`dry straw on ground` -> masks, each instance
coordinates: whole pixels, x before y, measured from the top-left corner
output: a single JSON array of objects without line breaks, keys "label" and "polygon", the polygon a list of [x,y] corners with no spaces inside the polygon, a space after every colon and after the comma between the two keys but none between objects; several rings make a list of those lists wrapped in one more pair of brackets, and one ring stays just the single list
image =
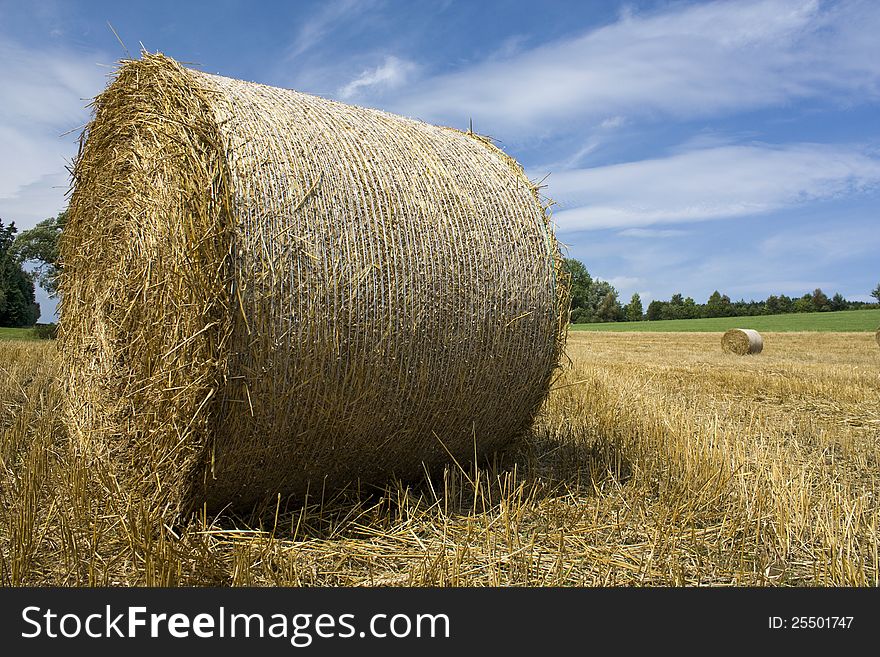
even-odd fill
[{"label": "dry straw on ground", "polygon": [[532,430],[499,460],[461,469],[454,465],[419,482],[394,481],[371,495],[347,494],[271,505],[254,515],[214,515],[170,523],[156,510],[117,494],[108,462],[85,463],[58,417],[63,397],[58,381],[62,369],[51,342],[0,341],[0,586],[390,586],[765,586],[880,586],[880,404],[880,352],[871,333],[775,333],[765,336],[775,346],[758,358],[733,358],[717,349],[716,333],[603,333],[583,331],[570,334],[565,352],[572,362],[554,386]]},{"label": "dry straw on ground", "polygon": [[176,512],[205,502],[209,508],[244,505],[270,494],[316,493],[351,482],[419,475],[421,469],[495,450],[528,427],[545,397],[564,342],[568,288],[546,210],[519,165],[483,137],[299,93],[192,71],[161,55],[146,55],[123,63],[110,86],[94,101],[95,117],[82,137],[62,252],[64,267],[61,350],[68,374],[70,428],[86,454],[119,462],[121,486]]},{"label": "dry straw on ground", "polygon": [[763,345],[763,340],[760,334],[756,331],[752,329],[730,329],[723,334],[722,339],[722,349],[727,352],[739,355],[745,355],[762,353]]}]

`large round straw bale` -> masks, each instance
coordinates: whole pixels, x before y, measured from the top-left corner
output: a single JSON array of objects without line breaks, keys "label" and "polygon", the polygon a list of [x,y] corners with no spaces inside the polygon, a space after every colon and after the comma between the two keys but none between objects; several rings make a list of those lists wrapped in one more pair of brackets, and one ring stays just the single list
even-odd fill
[{"label": "large round straw bale", "polygon": [[377,482],[496,450],[528,428],[547,392],[564,343],[569,288],[546,210],[519,165],[482,137],[382,112],[190,70],[161,55],[146,55],[122,64],[110,86],[94,102],[94,118],[82,136],[62,250],[61,350],[69,373],[69,424],[82,443],[116,456],[126,484],[169,508],[240,506],[273,494],[313,494],[354,481]]},{"label": "large round straw bale", "polygon": [[880,327],[878,327],[878,328],[875,332],[875,339],[878,344],[879,347],[880,345]]},{"label": "large round straw bale", "polygon": [[763,340],[761,336],[757,331],[750,329],[730,329],[723,334],[722,339],[722,347],[725,352],[741,355],[756,354],[761,353],[763,346]]}]

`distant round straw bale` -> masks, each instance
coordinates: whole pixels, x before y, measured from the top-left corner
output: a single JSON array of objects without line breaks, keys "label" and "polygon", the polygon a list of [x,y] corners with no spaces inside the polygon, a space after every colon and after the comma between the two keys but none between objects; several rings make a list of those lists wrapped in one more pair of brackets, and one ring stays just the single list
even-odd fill
[{"label": "distant round straw bale", "polygon": [[761,353],[763,346],[763,340],[761,336],[757,331],[750,329],[730,329],[723,334],[722,339],[722,347],[725,352],[741,355],[756,354]]},{"label": "distant round straw bale", "polygon": [[144,55],[141,60],[123,62],[110,86],[97,98],[73,171],[73,190],[62,245],[61,350],[68,378],[68,423],[82,444],[116,458],[126,488],[176,511],[246,505],[276,493],[313,496],[354,481],[378,482],[496,450],[529,427],[546,394],[565,342],[569,284],[546,209],[519,164],[480,136],[300,93],[192,71],[161,55]]}]

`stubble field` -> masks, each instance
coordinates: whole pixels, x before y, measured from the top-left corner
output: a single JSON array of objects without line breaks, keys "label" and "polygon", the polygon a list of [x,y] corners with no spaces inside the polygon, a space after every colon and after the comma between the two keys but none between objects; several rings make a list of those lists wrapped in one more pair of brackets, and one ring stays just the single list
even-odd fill
[{"label": "stubble field", "polygon": [[869,333],[768,333],[760,356],[738,357],[722,353],[718,333],[571,333],[565,365],[534,429],[491,462],[457,464],[418,481],[392,482],[383,489],[355,489],[305,500],[272,500],[248,517],[171,518],[120,490],[110,465],[85,458],[64,434],[57,360],[53,343],[0,341],[0,583],[6,585],[276,585],[554,586],[659,585],[878,585],[878,525],[880,521],[880,349]]}]

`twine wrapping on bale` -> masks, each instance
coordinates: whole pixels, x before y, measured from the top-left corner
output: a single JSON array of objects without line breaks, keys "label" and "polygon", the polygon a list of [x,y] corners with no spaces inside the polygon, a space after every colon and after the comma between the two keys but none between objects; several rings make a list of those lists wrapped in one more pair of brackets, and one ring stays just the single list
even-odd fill
[{"label": "twine wrapping on bale", "polygon": [[722,339],[722,347],[725,352],[741,355],[757,354],[762,352],[763,346],[763,340],[761,336],[757,331],[750,329],[730,329],[723,334]]},{"label": "twine wrapping on bale", "polygon": [[68,369],[68,422],[81,443],[119,463],[126,486],[168,508],[242,506],[276,493],[300,495],[360,481],[376,482],[498,449],[529,427],[547,392],[565,340],[569,286],[547,211],[518,164],[480,136],[299,93],[193,71],[162,55],[143,55],[141,60],[123,62],[111,84],[94,102],[94,117],[81,138],[62,250],[61,351]]}]

